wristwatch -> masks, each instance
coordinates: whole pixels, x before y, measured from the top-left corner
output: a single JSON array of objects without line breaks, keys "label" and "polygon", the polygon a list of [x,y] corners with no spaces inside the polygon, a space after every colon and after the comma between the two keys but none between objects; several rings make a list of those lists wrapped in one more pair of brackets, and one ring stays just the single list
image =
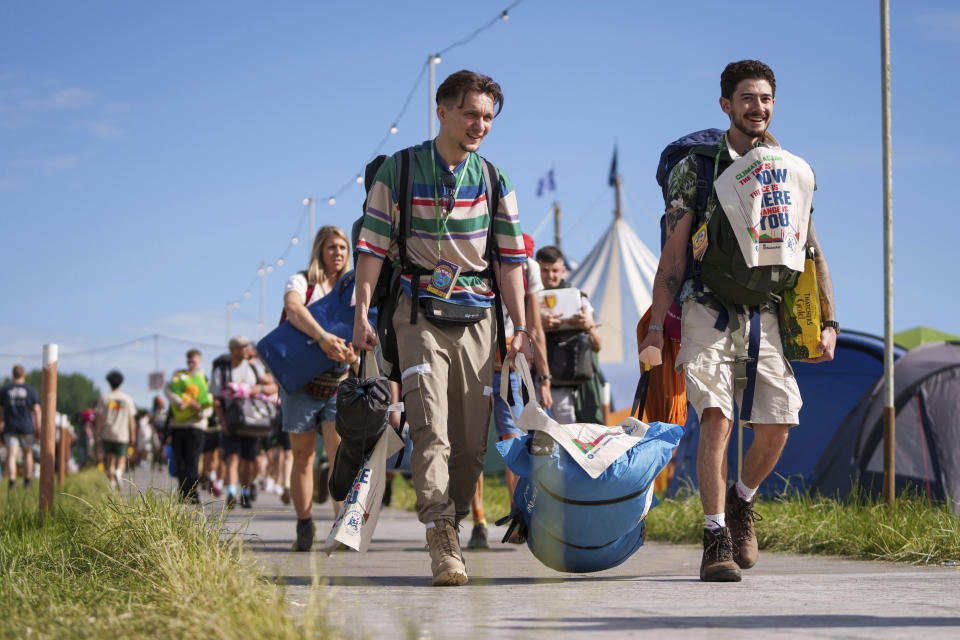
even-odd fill
[{"label": "wristwatch", "polygon": [[821,323],[821,328],[825,328],[829,327],[834,329],[838,335],[840,332],[840,326],[838,322],[834,320],[828,320]]}]

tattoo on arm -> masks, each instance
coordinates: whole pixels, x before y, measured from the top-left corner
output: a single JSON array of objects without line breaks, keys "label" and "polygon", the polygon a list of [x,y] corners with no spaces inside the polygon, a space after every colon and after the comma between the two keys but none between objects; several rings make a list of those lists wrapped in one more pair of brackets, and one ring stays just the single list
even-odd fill
[{"label": "tattoo on arm", "polygon": [[684,270],[682,265],[672,264],[665,269],[662,265],[659,266],[655,275],[655,283],[659,282],[667,300],[671,300],[675,297],[683,282]]},{"label": "tattoo on arm", "polygon": [[667,235],[667,239],[673,233],[680,220],[690,212],[678,207],[671,207],[666,209],[665,216]]},{"label": "tattoo on arm", "polygon": [[807,244],[815,250],[814,262],[817,278],[821,316],[825,320],[836,320],[835,311],[833,287],[826,259],[819,245],[814,226],[813,220],[811,218]]}]

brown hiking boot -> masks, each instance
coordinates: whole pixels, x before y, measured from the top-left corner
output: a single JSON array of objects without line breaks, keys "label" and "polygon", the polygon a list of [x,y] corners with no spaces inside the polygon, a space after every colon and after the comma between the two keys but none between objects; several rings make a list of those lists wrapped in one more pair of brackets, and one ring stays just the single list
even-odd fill
[{"label": "brown hiking boot", "polygon": [[725,516],[733,543],[734,560],[741,569],[749,569],[756,563],[758,556],[758,543],[756,538],[753,524],[754,520],[762,520],[761,516],[753,510],[754,500],[746,501],[740,498],[736,489],[736,485],[732,485],[727,491],[725,505]]},{"label": "brown hiking boot", "polygon": [[700,572],[700,581],[733,582],[741,581],[741,572],[733,558],[733,543],[728,529],[724,527],[712,531],[705,528],[703,541],[704,549]]},{"label": "brown hiking boot", "polygon": [[452,520],[437,520],[434,527],[426,530],[426,538],[431,559],[431,565],[434,586],[458,586],[466,583],[468,579],[460,548],[457,529]]}]

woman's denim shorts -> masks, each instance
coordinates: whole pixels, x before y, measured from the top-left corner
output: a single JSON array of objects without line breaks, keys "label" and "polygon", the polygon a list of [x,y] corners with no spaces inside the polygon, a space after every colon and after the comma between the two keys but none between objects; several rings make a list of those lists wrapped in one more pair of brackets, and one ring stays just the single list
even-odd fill
[{"label": "woman's denim shorts", "polygon": [[335,422],[336,412],[336,395],[324,400],[317,399],[301,390],[288,394],[281,388],[280,393],[282,412],[282,431],[289,433],[305,433],[316,431],[322,422]]}]

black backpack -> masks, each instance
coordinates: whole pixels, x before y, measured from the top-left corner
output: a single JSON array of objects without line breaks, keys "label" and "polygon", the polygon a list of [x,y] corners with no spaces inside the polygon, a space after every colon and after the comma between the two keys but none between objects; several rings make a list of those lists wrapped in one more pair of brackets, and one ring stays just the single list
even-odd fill
[{"label": "black backpack", "polygon": [[[401,382],[401,375],[396,335],[392,325],[392,319],[402,292],[400,281],[401,275],[410,275],[413,298],[411,306],[411,324],[416,324],[419,310],[419,278],[431,276],[432,270],[422,268],[412,263],[407,256],[406,241],[411,232],[413,182],[415,171],[415,147],[409,147],[392,154],[397,168],[397,199],[400,216],[397,238],[399,258],[396,265],[386,259],[382,260],[381,270],[371,297],[370,308],[377,308],[377,334],[381,346],[384,375],[394,382]],[[493,254],[496,247],[494,236],[494,218],[500,202],[499,172],[494,165],[481,156],[483,175],[486,186],[489,220],[486,249],[487,269],[479,272],[461,272],[461,276],[490,277],[494,294],[494,304],[497,316],[497,331],[498,346],[502,360],[506,355],[506,341],[502,320],[502,302],[498,283],[493,270]],[[368,194],[377,172],[388,156],[379,155],[366,165],[365,172],[365,189]],[[357,245],[367,206],[365,197],[361,216],[354,224],[352,230],[355,265],[358,255]]]}]

